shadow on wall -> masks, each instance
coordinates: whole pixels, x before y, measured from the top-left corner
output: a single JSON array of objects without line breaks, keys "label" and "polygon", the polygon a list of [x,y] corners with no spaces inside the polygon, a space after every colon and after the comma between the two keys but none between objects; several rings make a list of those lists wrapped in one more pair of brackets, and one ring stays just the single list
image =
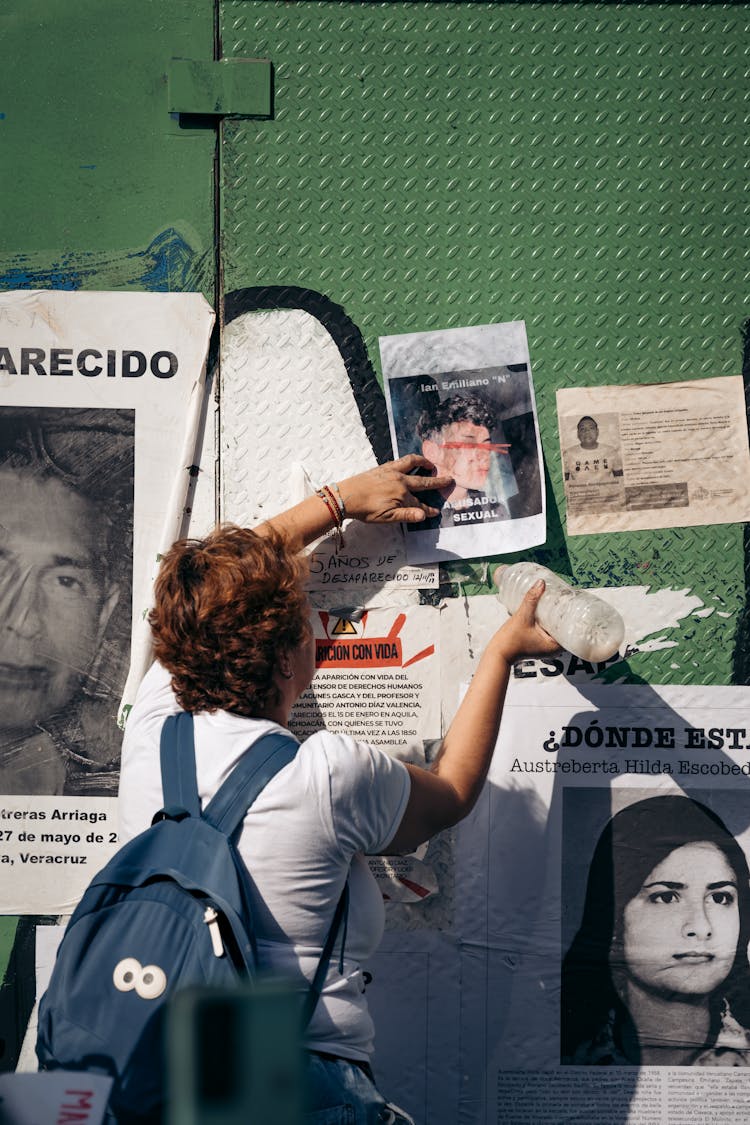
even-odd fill
[{"label": "shadow on wall", "polygon": [[[744,608],[736,633],[733,659],[732,682],[738,685],[747,685],[750,681],[750,522],[744,526],[743,538],[745,591]],[[742,373],[745,394],[746,414],[750,425],[750,317],[743,325],[740,331],[743,343]]]}]

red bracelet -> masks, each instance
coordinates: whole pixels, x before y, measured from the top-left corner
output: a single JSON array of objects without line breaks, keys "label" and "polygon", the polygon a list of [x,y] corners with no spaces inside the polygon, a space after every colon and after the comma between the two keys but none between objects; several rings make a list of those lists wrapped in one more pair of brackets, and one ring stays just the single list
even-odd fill
[{"label": "red bracelet", "polygon": [[344,544],[342,525],[343,521],[335,497],[325,485],[321,488],[316,490],[316,495],[324,502],[333,521],[337,537],[338,545],[339,549],[343,548]]}]

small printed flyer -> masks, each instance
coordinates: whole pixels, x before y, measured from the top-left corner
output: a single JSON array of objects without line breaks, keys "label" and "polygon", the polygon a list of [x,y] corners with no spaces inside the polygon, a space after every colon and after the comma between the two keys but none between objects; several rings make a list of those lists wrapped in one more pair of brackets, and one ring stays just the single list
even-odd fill
[{"label": "small printed flyer", "polygon": [[357,619],[341,617],[323,610],[313,610],[312,620],[316,641],[316,672],[311,685],[296,704],[291,716],[290,729],[301,740],[322,728],[337,732],[344,732],[362,741],[386,748],[409,748],[424,740],[440,737],[438,626],[439,611],[429,605],[365,611]]},{"label": "small printed flyer", "polygon": [[750,520],[750,454],[743,379],[740,375],[670,383],[562,389],[557,391],[557,409],[567,508],[567,531],[571,535],[744,522]]},{"label": "small printed flyer", "polygon": [[[290,730],[302,740],[323,727],[329,731],[346,733],[361,741],[381,748],[399,759],[426,766],[425,742],[440,738],[440,656],[438,640],[440,611],[434,607],[416,605],[365,611],[355,620],[319,609],[313,611],[312,620],[316,642],[316,671],[311,685],[297,703],[291,715]],[[437,874],[425,859],[425,847],[410,856],[368,856],[368,864],[386,902],[419,903],[438,893]]]}]

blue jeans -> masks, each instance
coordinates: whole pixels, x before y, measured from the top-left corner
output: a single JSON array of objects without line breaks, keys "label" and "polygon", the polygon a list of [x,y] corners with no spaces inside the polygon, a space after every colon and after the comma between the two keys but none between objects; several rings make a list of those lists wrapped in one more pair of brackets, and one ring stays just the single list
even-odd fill
[{"label": "blue jeans", "polygon": [[307,1057],[307,1111],[304,1117],[304,1125],[413,1125],[412,1119],[402,1111],[386,1102],[370,1079],[358,1066],[341,1059],[327,1059],[308,1052]]}]

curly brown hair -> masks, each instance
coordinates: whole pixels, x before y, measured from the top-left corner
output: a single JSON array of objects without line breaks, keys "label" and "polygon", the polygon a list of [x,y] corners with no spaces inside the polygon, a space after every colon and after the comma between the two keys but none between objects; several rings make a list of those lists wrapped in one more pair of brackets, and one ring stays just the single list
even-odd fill
[{"label": "curly brown hair", "polygon": [[262,535],[230,524],[220,525],[205,538],[178,540],[164,556],[155,585],[155,605],[149,614],[156,659],[171,673],[173,689],[182,708],[191,712],[224,710],[250,717],[258,715],[267,703],[278,703],[279,693],[273,678],[281,655],[299,646],[310,627],[304,583],[307,572],[306,560],[292,551],[284,537],[269,529]]}]

